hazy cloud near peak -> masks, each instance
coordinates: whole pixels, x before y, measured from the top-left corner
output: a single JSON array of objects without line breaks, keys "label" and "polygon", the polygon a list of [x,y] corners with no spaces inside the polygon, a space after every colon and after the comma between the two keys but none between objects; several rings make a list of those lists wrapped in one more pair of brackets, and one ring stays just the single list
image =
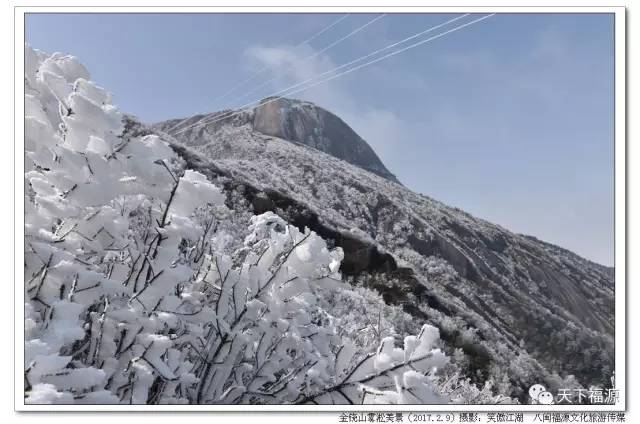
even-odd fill
[{"label": "hazy cloud near peak", "polygon": [[[393,110],[375,107],[356,101],[348,92],[349,85],[358,76],[352,73],[290,96],[309,100],[339,116],[370,144],[383,161],[388,160],[397,149],[393,142],[400,143],[407,128],[412,125],[408,122],[404,122]],[[255,46],[246,50],[246,56],[256,64],[256,70],[266,66],[269,70],[269,76],[263,79],[275,78],[269,89],[262,92],[265,96],[317,76],[341,66],[325,54],[316,55],[310,47],[296,48],[290,46],[270,47]],[[335,73],[328,73],[320,79],[332,77]],[[302,85],[292,90],[302,89]],[[395,172],[391,166],[391,172]],[[284,97],[288,97],[285,92]]]}]

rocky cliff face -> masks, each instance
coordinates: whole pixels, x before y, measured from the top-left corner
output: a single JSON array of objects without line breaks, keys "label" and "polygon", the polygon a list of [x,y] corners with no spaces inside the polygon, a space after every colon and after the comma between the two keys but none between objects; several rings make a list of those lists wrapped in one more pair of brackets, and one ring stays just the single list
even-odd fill
[{"label": "rocky cliff face", "polygon": [[[528,236],[519,235],[396,184],[391,176],[354,162],[368,156],[350,156],[332,147],[343,129],[341,121],[333,123],[333,115],[304,103],[287,101],[284,105],[298,105],[289,109],[276,106],[249,111],[233,118],[180,133],[174,138],[161,131],[176,124],[174,120],[154,126],[154,130],[170,142],[191,167],[221,182],[233,194],[228,201],[231,207],[250,206],[257,212],[273,210],[300,227],[308,227],[345,249],[342,271],[353,284],[374,288],[382,293],[386,302],[399,305],[414,317],[417,325],[427,322],[438,326],[450,352],[460,349],[468,376],[479,383],[491,379],[511,395],[523,398],[529,386],[537,382],[559,389],[572,374],[583,386],[608,383],[613,366],[614,306],[613,270],[593,263],[568,251]],[[320,122],[323,128],[314,139],[313,127]],[[347,131],[349,140],[362,140]]]},{"label": "rocky cliff face", "polygon": [[[384,165],[371,147],[340,118],[324,109],[311,103],[297,100],[282,98],[266,98],[256,108],[229,119],[236,124],[249,124],[256,132],[309,146],[395,182],[398,182],[396,178]],[[198,119],[221,116],[222,112],[217,114],[203,115],[186,120],[176,131],[187,126]],[[180,120],[171,120],[155,125],[157,129],[167,131],[176,125]],[[215,134],[222,126],[213,124],[209,127]],[[194,138],[187,134],[178,137]]]}]

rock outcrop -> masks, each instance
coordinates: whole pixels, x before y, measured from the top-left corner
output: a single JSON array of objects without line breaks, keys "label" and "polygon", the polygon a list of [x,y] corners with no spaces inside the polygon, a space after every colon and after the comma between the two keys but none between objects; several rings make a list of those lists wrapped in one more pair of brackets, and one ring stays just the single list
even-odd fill
[{"label": "rock outcrop", "polygon": [[[399,181],[384,165],[373,149],[341,119],[327,110],[308,102],[284,98],[266,98],[254,109],[243,112],[225,111],[207,115],[201,115],[185,120],[170,120],[154,125],[157,129],[172,133],[199,121],[219,121],[203,127],[214,133],[228,123],[241,124],[249,124],[256,132],[309,146],[395,182]],[[191,131],[178,133],[178,138],[190,137]],[[224,120],[225,115],[236,115]],[[192,129],[197,133],[201,127]]]}]

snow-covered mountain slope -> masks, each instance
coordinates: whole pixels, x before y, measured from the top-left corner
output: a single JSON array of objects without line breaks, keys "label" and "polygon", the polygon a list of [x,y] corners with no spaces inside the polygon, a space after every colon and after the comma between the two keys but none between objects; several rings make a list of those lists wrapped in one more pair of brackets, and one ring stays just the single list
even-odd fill
[{"label": "snow-covered mountain slope", "polygon": [[[312,103],[284,98],[266,98],[255,109],[248,113],[224,111],[208,115],[198,115],[185,120],[175,119],[156,124],[155,128],[172,133],[177,133],[199,121],[217,121],[206,127],[197,126],[183,136],[200,143],[223,136],[217,131],[233,121],[233,125],[248,124],[257,132],[313,147],[388,179],[397,182],[396,178],[384,165],[371,147],[341,119],[332,113]],[[230,119],[223,119],[226,115]]]},{"label": "snow-covered mountain slope", "polygon": [[[414,192],[361,166],[332,153],[330,149],[309,147],[309,143],[291,143],[291,128],[306,128],[305,115],[289,114],[287,125],[283,127],[280,113],[256,108],[211,125],[203,125],[178,133],[175,138],[161,131],[177,124],[174,119],[148,130],[135,121],[128,121],[131,131],[156,132],[169,142],[191,167],[223,183],[229,192],[236,193],[227,200],[231,206],[250,205],[256,212],[275,211],[300,228],[306,226],[344,249],[345,255],[341,270],[351,278],[352,284],[376,288],[389,304],[399,305],[414,318],[416,325],[427,322],[437,325],[452,352],[456,349],[465,357],[467,375],[479,382],[491,379],[503,388],[502,393],[522,397],[529,385],[543,380],[550,387],[562,387],[573,374],[582,385],[607,383],[613,368],[614,298],[613,270],[588,261],[566,250],[528,236],[520,235]],[[194,122],[203,117],[198,115],[184,122]],[[300,104],[287,99],[286,104]]]}]

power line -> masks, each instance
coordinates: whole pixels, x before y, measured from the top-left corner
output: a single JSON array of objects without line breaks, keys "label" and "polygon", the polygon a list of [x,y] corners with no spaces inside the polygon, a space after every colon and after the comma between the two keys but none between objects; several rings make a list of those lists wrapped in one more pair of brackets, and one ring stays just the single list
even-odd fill
[{"label": "power line", "polygon": [[[274,97],[265,102],[259,103],[260,106],[274,102],[282,98],[281,94],[292,95],[309,89],[322,83],[330,81],[336,78],[350,73],[354,71],[378,62],[429,42],[479,22],[495,15],[495,13],[492,13],[458,26],[451,29],[392,52],[383,56],[334,75],[294,91],[289,91],[293,87],[289,87],[269,97]],[[173,134],[176,135],[189,129],[198,126],[215,123],[238,115],[244,112],[244,110],[240,110],[228,116],[212,116],[217,119],[210,120],[204,119],[180,130]],[[241,107],[243,108],[254,104],[260,102],[260,99]]]},{"label": "power line", "polygon": [[318,51],[304,59],[305,60],[313,58],[325,52],[346,40],[356,34],[360,32],[377,21],[385,17],[387,14],[382,14],[369,21],[363,25],[357,28],[341,38],[332,43],[331,43],[322,49]]},{"label": "power line", "polygon": [[[296,45],[295,48],[298,48],[316,38],[348,17],[351,14],[346,14],[330,24],[314,34],[312,36]],[[270,67],[266,66],[260,70],[238,84],[233,87],[224,94],[214,99],[214,100],[219,100],[225,97],[236,89],[243,85],[262,73]]]},{"label": "power line", "polygon": [[[495,15],[494,13],[458,26],[452,29],[436,35],[403,48],[394,51],[381,57],[357,66],[302,88],[294,91],[290,91],[291,89],[304,84],[305,82],[300,83],[277,92],[267,97],[270,98],[268,101],[260,103],[260,99],[255,100],[240,107],[239,109],[243,109],[257,103],[260,105],[268,104],[278,100],[286,95],[292,95],[307,90],[320,84],[334,79],[338,77],[352,72],[363,67],[376,63],[387,58],[436,39],[453,32],[471,25]],[[174,135],[178,134],[186,130],[197,126],[215,123],[238,115],[244,111],[240,110],[224,116],[213,116],[208,118],[204,118],[189,126],[176,132]],[[324,73],[325,74],[335,72],[339,67]],[[312,81],[318,77],[314,77],[306,81]],[[359,59],[352,62],[361,61]]]},{"label": "power line", "polygon": [[[374,51],[366,55],[341,65],[335,68],[288,87],[284,89],[272,94],[272,96],[281,94],[287,91],[305,84],[325,75],[330,74],[346,67],[354,64],[411,40],[463,18],[470,15],[467,13],[451,19],[443,23],[434,26],[380,49]],[[220,115],[213,117],[204,117],[200,120],[207,123],[210,119],[227,117],[236,112],[232,110],[233,111],[224,112]],[[242,108],[252,105],[255,101],[239,107]],[[172,131],[173,127],[166,132]],[[198,124],[197,120],[194,124]]]},{"label": "power line", "polygon": [[[331,43],[320,50],[302,59],[301,62],[305,62],[314,58],[334,47],[355,35],[374,23],[379,20],[386,16],[386,14],[381,14],[359,27],[337,40]],[[277,79],[277,75],[265,81],[242,95],[231,100],[229,103],[233,103],[237,100],[243,99],[253,93]]]},{"label": "power line", "polygon": [[394,56],[403,52],[444,36],[448,34],[486,19],[495,15],[493,12],[492,14],[482,17],[461,25],[452,29],[436,35],[424,40],[417,42],[399,50],[395,51],[376,59],[357,66],[335,75],[315,83],[309,86],[304,87],[301,89],[286,93],[288,95],[295,94],[299,92],[307,90],[322,83],[327,82],[343,75],[349,74],[354,71],[378,62],[387,58]]},{"label": "power line", "polygon": [[[244,85],[263,73],[270,68],[267,64],[259,70],[243,80],[233,86],[227,91],[221,95],[213,99],[212,102],[216,101],[221,100],[226,97],[233,92]],[[308,43],[332,28],[345,19],[350,16],[350,13],[347,13],[323,28],[319,31],[315,33],[310,37],[302,41],[295,46],[295,48],[299,48],[303,45]],[[167,131],[171,131],[176,128],[183,124],[183,123],[190,118],[185,119],[180,121],[175,125]]]},{"label": "power line", "polygon": [[377,50],[357,59],[356,59],[325,72],[289,87],[288,89],[294,88],[304,84],[324,75],[331,73],[373,56],[377,54],[392,48],[423,35],[427,33],[470,15],[471,14],[467,13],[449,20],[441,24],[432,27],[408,37],[404,39]]},{"label": "power line", "polygon": [[319,36],[333,27],[351,15],[348,13],[343,16],[326,27],[309,38],[299,43],[296,47],[297,48],[305,44],[309,43]]}]

